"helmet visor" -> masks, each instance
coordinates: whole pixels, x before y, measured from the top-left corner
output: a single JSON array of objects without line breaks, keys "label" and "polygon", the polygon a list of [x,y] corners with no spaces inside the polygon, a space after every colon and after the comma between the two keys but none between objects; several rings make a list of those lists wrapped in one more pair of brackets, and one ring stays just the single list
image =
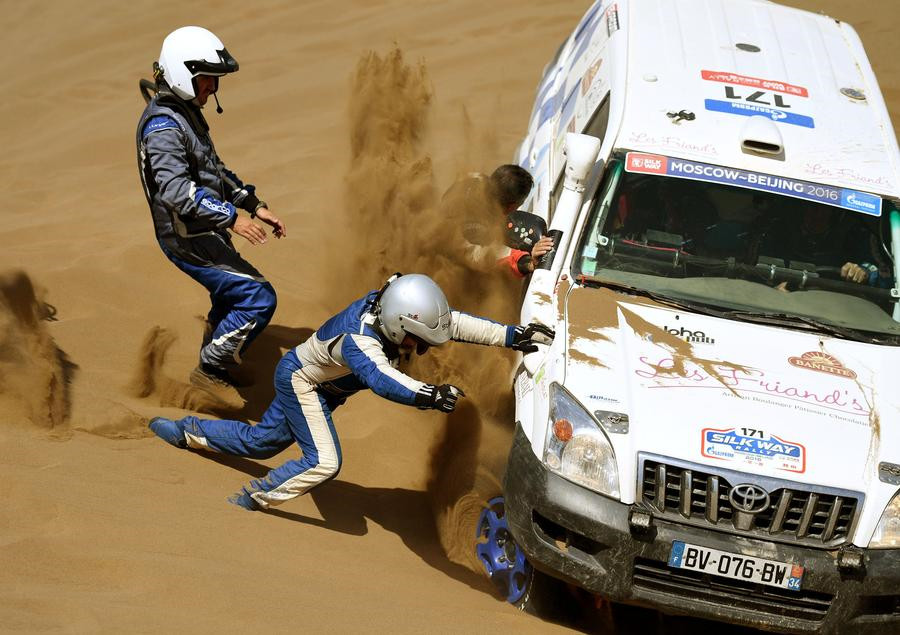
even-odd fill
[{"label": "helmet visor", "polygon": [[216,51],[220,59],[214,63],[204,59],[198,60],[187,60],[183,62],[192,76],[201,74],[208,75],[219,76],[233,72],[235,72],[240,68],[237,62],[224,48]]}]

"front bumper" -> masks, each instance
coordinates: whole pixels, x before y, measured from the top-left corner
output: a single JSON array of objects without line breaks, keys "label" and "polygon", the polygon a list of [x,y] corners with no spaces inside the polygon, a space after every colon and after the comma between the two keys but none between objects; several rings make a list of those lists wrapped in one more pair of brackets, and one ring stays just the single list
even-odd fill
[{"label": "front bumper", "polygon": [[[635,508],[587,490],[549,471],[534,455],[521,426],[517,426],[504,481],[505,508],[510,530],[532,564],[539,570],[615,601],[642,605],[669,612],[794,633],[900,633],[900,550],[863,550],[864,568],[841,571],[838,567],[838,552],[766,541],[654,519],[649,530],[632,529],[629,517]],[[666,566],[674,539],[738,554],[800,564],[806,568],[801,591],[789,591]]]}]

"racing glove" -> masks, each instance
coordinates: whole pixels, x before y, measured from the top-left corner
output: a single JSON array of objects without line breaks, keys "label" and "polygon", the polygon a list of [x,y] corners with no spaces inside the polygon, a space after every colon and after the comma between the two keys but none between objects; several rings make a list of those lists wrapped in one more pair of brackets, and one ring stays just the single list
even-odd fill
[{"label": "racing glove", "polygon": [[426,384],[416,393],[414,405],[420,409],[434,409],[449,413],[455,409],[457,401],[460,396],[465,396],[465,393],[459,388],[449,384],[436,385]]},{"label": "racing glove", "polygon": [[555,331],[547,326],[534,322],[527,325],[522,325],[515,327],[511,343],[509,345],[510,348],[525,353],[530,353],[538,350],[537,344],[550,344],[555,336]]}]

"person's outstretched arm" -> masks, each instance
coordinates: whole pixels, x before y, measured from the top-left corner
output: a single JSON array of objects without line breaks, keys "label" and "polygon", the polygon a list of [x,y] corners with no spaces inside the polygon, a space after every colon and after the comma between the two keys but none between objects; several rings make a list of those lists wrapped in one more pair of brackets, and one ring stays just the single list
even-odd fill
[{"label": "person's outstretched arm", "polygon": [[398,403],[415,406],[421,409],[435,409],[447,412],[454,410],[458,397],[465,394],[457,387],[447,384],[438,385],[428,384],[412,378],[393,367],[384,352],[381,343],[373,337],[359,334],[346,334],[341,343],[341,355],[346,365],[360,381],[380,396]]},{"label": "person's outstretched arm", "polygon": [[537,344],[549,344],[555,335],[553,330],[541,324],[535,323],[517,326],[502,324],[483,318],[456,311],[451,311],[451,340],[493,346],[501,346],[524,352],[532,352],[537,350]]}]

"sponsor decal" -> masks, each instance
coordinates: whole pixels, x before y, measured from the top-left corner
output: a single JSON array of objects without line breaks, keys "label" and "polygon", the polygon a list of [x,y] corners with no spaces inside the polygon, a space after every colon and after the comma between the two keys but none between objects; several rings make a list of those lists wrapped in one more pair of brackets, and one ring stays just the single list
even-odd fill
[{"label": "sponsor decal", "polygon": [[588,92],[593,83],[593,81],[603,62],[603,58],[598,58],[587,70],[583,76],[581,84],[581,96],[584,97]]},{"label": "sponsor decal", "polygon": [[797,473],[805,473],[806,463],[806,448],[797,442],[788,441],[759,429],[742,427],[721,429],[707,428],[702,429],[702,439],[701,452],[704,457],[740,463],[745,466],[764,467]]},{"label": "sponsor decal", "polygon": [[752,116],[759,115],[767,117],[774,121],[810,128],[815,128],[814,118],[808,116],[780,110],[763,105],[740,102],[726,101],[711,99],[705,99],[705,110],[743,116]]},{"label": "sponsor decal", "polygon": [[606,13],[607,21],[607,32],[610,37],[614,32],[618,31],[620,27],[616,3],[609,8]]},{"label": "sponsor decal", "polygon": [[[603,48],[611,35],[619,29],[617,5],[613,4],[601,16],[595,12],[600,8],[597,4],[584,19],[583,26],[577,31],[574,39],[578,45],[571,57],[572,61],[571,67],[577,65],[585,55],[592,55],[597,51]],[[598,27],[605,21],[607,29],[598,31]]]},{"label": "sponsor decal", "polygon": [[797,367],[855,380],[858,375],[852,370],[847,368],[835,357],[826,353],[818,351],[811,351],[802,354],[800,357],[791,356],[788,360],[790,364]]},{"label": "sponsor decal", "polygon": [[692,331],[688,330],[683,327],[679,329],[663,326],[664,330],[673,335],[690,343],[715,344],[715,339],[709,337],[702,331]]},{"label": "sponsor decal", "polygon": [[521,398],[528,394],[533,388],[533,382],[526,372],[522,371],[519,375],[516,381],[516,386],[519,398]]},{"label": "sponsor decal", "polygon": [[724,183],[755,190],[771,192],[851,210],[874,216],[881,216],[882,200],[879,196],[863,192],[744,170],[644,153],[629,152],[626,157],[625,169],[630,172],[656,174],[709,182]]},{"label": "sponsor decal", "polygon": [[801,97],[808,97],[808,92],[806,88],[774,80],[763,79],[726,72],[705,70],[701,70],[701,76],[703,80],[725,83],[778,92]]},{"label": "sponsor decal", "polygon": [[695,154],[704,154],[710,156],[715,156],[720,154],[714,144],[708,143],[700,145],[676,136],[671,135],[653,136],[644,132],[631,132],[627,143],[632,146],[646,145],[661,146]]},{"label": "sponsor decal", "polygon": [[871,187],[892,187],[890,180],[882,175],[878,176],[857,172],[851,168],[843,167],[832,167],[826,166],[820,163],[807,163],[803,170],[812,176],[822,178],[843,179],[847,179],[863,183]]},{"label": "sponsor decal", "polygon": [[227,215],[232,213],[233,209],[229,203],[218,202],[211,198],[205,197],[200,202],[200,206],[215,212],[222,213]]},{"label": "sponsor decal", "polygon": [[877,196],[862,192],[844,190],[842,193],[842,206],[856,211],[875,216],[880,216],[881,210],[881,198]]},{"label": "sponsor decal", "polygon": [[629,152],[626,158],[626,171],[633,172],[655,174],[667,174],[668,166],[668,161],[667,157],[657,155]]},{"label": "sponsor decal", "polygon": [[730,86],[725,86],[725,98],[731,100],[745,101],[749,103],[758,104],[766,106],[773,105],[778,108],[791,108],[790,104],[786,103],[782,95],[765,91],[754,91],[746,95],[737,93],[734,88]]},{"label": "sponsor decal", "polygon": [[809,413],[866,426],[870,425],[868,399],[861,385],[841,381],[842,387],[835,387],[825,380],[812,382],[783,380],[769,375],[764,370],[715,364],[708,368],[701,367],[688,360],[675,360],[672,356],[654,357],[639,356],[640,366],[634,370],[634,375],[653,383],[647,388],[658,389],[710,389],[723,390],[723,395],[742,398],[762,404],[789,408],[794,411]]}]

